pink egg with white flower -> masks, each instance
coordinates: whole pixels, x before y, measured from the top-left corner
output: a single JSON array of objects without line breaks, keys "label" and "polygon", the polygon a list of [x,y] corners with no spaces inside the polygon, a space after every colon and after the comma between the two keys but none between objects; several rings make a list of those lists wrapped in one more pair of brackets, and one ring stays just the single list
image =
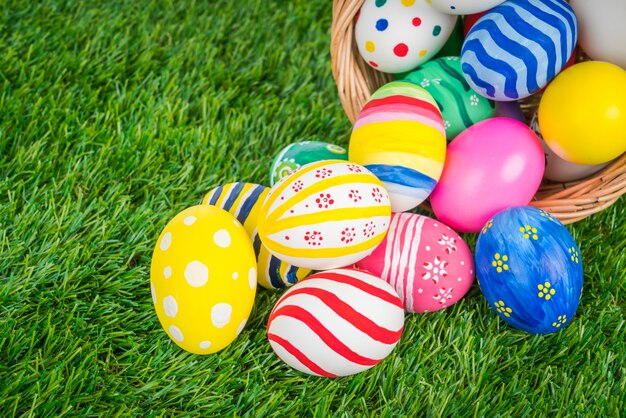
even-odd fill
[{"label": "pink egg with white flower", "polygon": [[441,222],[422,215],[410,213],[394,213],[391,218],[391,222],[388,234],[372,254],[356,263],[356,267],[370,272],[380,277],[393,286],[400,297],[407,312],[420,313],[436,311],[450,306],[458,301],[469,291],[474,279],[474,263],[470,249],[460,236],[453,230]]}]

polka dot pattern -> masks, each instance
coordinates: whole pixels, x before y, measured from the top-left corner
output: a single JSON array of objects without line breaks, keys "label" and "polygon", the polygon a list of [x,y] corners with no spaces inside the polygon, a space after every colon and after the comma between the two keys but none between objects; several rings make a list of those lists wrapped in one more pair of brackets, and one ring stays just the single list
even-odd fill
[{"label": "polka dot pattern", "polygon": [[248,275],[248,277],[249,287],[252,289],[256,288],[256,283],[257,283],[256,279],[257,271],[256,273],[256,268],[252,267],[254,268],[250,268]]},{"label": "polka dot pattern", "polygon": [[403,57],[406,56],[409,50],[407,45],[403,43],[400,43],[396,45],[393,50],[394,54],[399,57]]},{"label": "polka dot pattern", "polygon": [[200,261],[195,260],[190,262],[185,269],[184,274],[186,280],[189,285],[193,287],[199,287],[203,286],[207,283],[209,274],[208,268]]},{"label": "polka dot pattern", "polygon": [[233,341],[250,314],[256,290],[256,274],[254,288],[250,287],[248,280],[237,280],[240,275],[247,275],[250,270],[256,271],[256,262],[254,250],[247,232],[232,214],[214,206],[198,205],[184,210],[170,221],[157,239],[153,253],[150,277],[151,294],[155,310],[161,325],[173,342],[186,351],[204,355],[220,351]]},{"label": "polka dot pattern", "polygon": [[240,324],[237,329],[236,334],[239,335],[243,330],[247,322],[247,321],[245,318]]},{"label": "polka dot pattern", "polygon": [[170,333],[174,340],[178,342],[182,342],[184,341],[184,337],[180,329],[174,325],[170,325],[169,330]]},{"label": "polka dot pattern", "polygon": [[388,25],[388,21],[385,19],[379,19],[376,23],[376,29],[379,31],[383,31],[387,29]]},{"label": "polka dot pattern", "polygon": [[231,243],[231,239],[230,235],[227,230],[223,229],[221,229],[215,233],[213,237],[214,243],[218,246],[222,248],[227,248],[229,247]]},{"label": "polka dot pattern", "polygon": [[164,251],[168,250],[172,242],[172,235],[170,232],[166,232],[162,238],[160,242],[160,248],[163,252]]},{"label": "polka dot pattern", "polygon": [[222,328],[230,322],[232,313],[232,308],[230,304],[224,303],[215,304],[211,310],[211,320],[213,325],[218,328]]},{"label": "polka dot pattern", "polygon": [[391,2],[375,0],[365,0],[355,23],[355,39],[360,54],[369,65],[380,71],[391,73],[399,73],[411,71],[432,57],[442,48],[453,29],[458,16],[441,12],[433,8],[423,1],[405,0]]},{"label": "polka dot pattern", "polygon": [[173,318],[175,317],[178,311],[178,305],[174,297],[170,295],[170,296],[165,297],[163,301],[163,305],[165,313],[168,317]]},{"label": "polka dot pattern", "polygon": [[154,305],[155,303],[156,305],[157,301],[156,291],[153,283],[151,283],[151,294],[153,302]]}]

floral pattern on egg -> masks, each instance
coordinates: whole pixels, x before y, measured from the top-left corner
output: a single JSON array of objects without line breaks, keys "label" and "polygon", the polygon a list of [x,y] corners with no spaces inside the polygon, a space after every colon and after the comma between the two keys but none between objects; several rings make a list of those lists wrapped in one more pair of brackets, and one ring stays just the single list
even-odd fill
[{"label": "floral pattern on egg", "polygon": [[380,277],[392,285],[398,293],[407,312],[420,313],[439,310],[450,306],[459,300],[468,292],[473,282],[474,266],[472,255],[467,245],[457,233],[439,221],[421,215],[409,213],[393,213],[387,236],[371,255],[356,263],[357,268],[366,270]]}]

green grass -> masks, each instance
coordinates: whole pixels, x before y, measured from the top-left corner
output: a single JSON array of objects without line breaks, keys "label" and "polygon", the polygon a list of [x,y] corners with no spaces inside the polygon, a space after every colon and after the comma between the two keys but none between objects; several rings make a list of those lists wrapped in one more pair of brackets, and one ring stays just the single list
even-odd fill
[{"label": "green grass", "polygon": [[626,208],[623,199],[601,213],[569,227],[580,246],[585,266],[585,282],[580,308],[572,324],[555,335],[532,336],[509,327],[489,308],[476,285],[462,301],[444,312],[408,316],[401,343],[383,363],[359,375],[334,380],[309,377],[288,368],[273,353],[263,333],[269,312],[280,294],[260,289],[248,327],[234,343],[218,354],[203,357],[185,353],[168,340],[153,311],[149,282],[150,254],[160,231],[177,212],[197,202],[211,187],[234,180],[267,183],[270,158],[284,145],[297,140],[318,139],[346,145],[351,127],[342,111],[331,74],[329,54],[331,2],[319,0],[275,1],[144,1],[74,2],[37,1],[2,1],[0,21],[0,416],[127,415],[275,416],[510,415],[621,415],[626,409],[626,279]]}]

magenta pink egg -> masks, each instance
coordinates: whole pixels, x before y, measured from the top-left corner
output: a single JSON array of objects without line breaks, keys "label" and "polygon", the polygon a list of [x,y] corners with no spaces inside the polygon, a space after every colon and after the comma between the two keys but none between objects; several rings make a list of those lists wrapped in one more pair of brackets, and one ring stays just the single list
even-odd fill
[{"label": "magenta pink egg", "polygon": [[385,238],[372,254],[357,263],[355,267],[366,270],[383,279],[393,286],[400,297],[407,312],[419,313],[435,311],[448,307],[462,298],[468,291],[473,283],[474,273],[473,257],[467,245],[457,233],[443,223],[422,215],[410,213],[393,213],[391,219],[391,225]]},{"label": "magenta pink egg", "polygon": [[430,198],[433,211],[440,220],[456,230],[466,232],[478,232],[488,220],[499,211],[510,207],[527,205],[536,193],[544,173],[545,159],[541,144],[535,133],[522,122],[508,118],[492,118],[475,124],[458,135],[449,145],[442,175]]}]

